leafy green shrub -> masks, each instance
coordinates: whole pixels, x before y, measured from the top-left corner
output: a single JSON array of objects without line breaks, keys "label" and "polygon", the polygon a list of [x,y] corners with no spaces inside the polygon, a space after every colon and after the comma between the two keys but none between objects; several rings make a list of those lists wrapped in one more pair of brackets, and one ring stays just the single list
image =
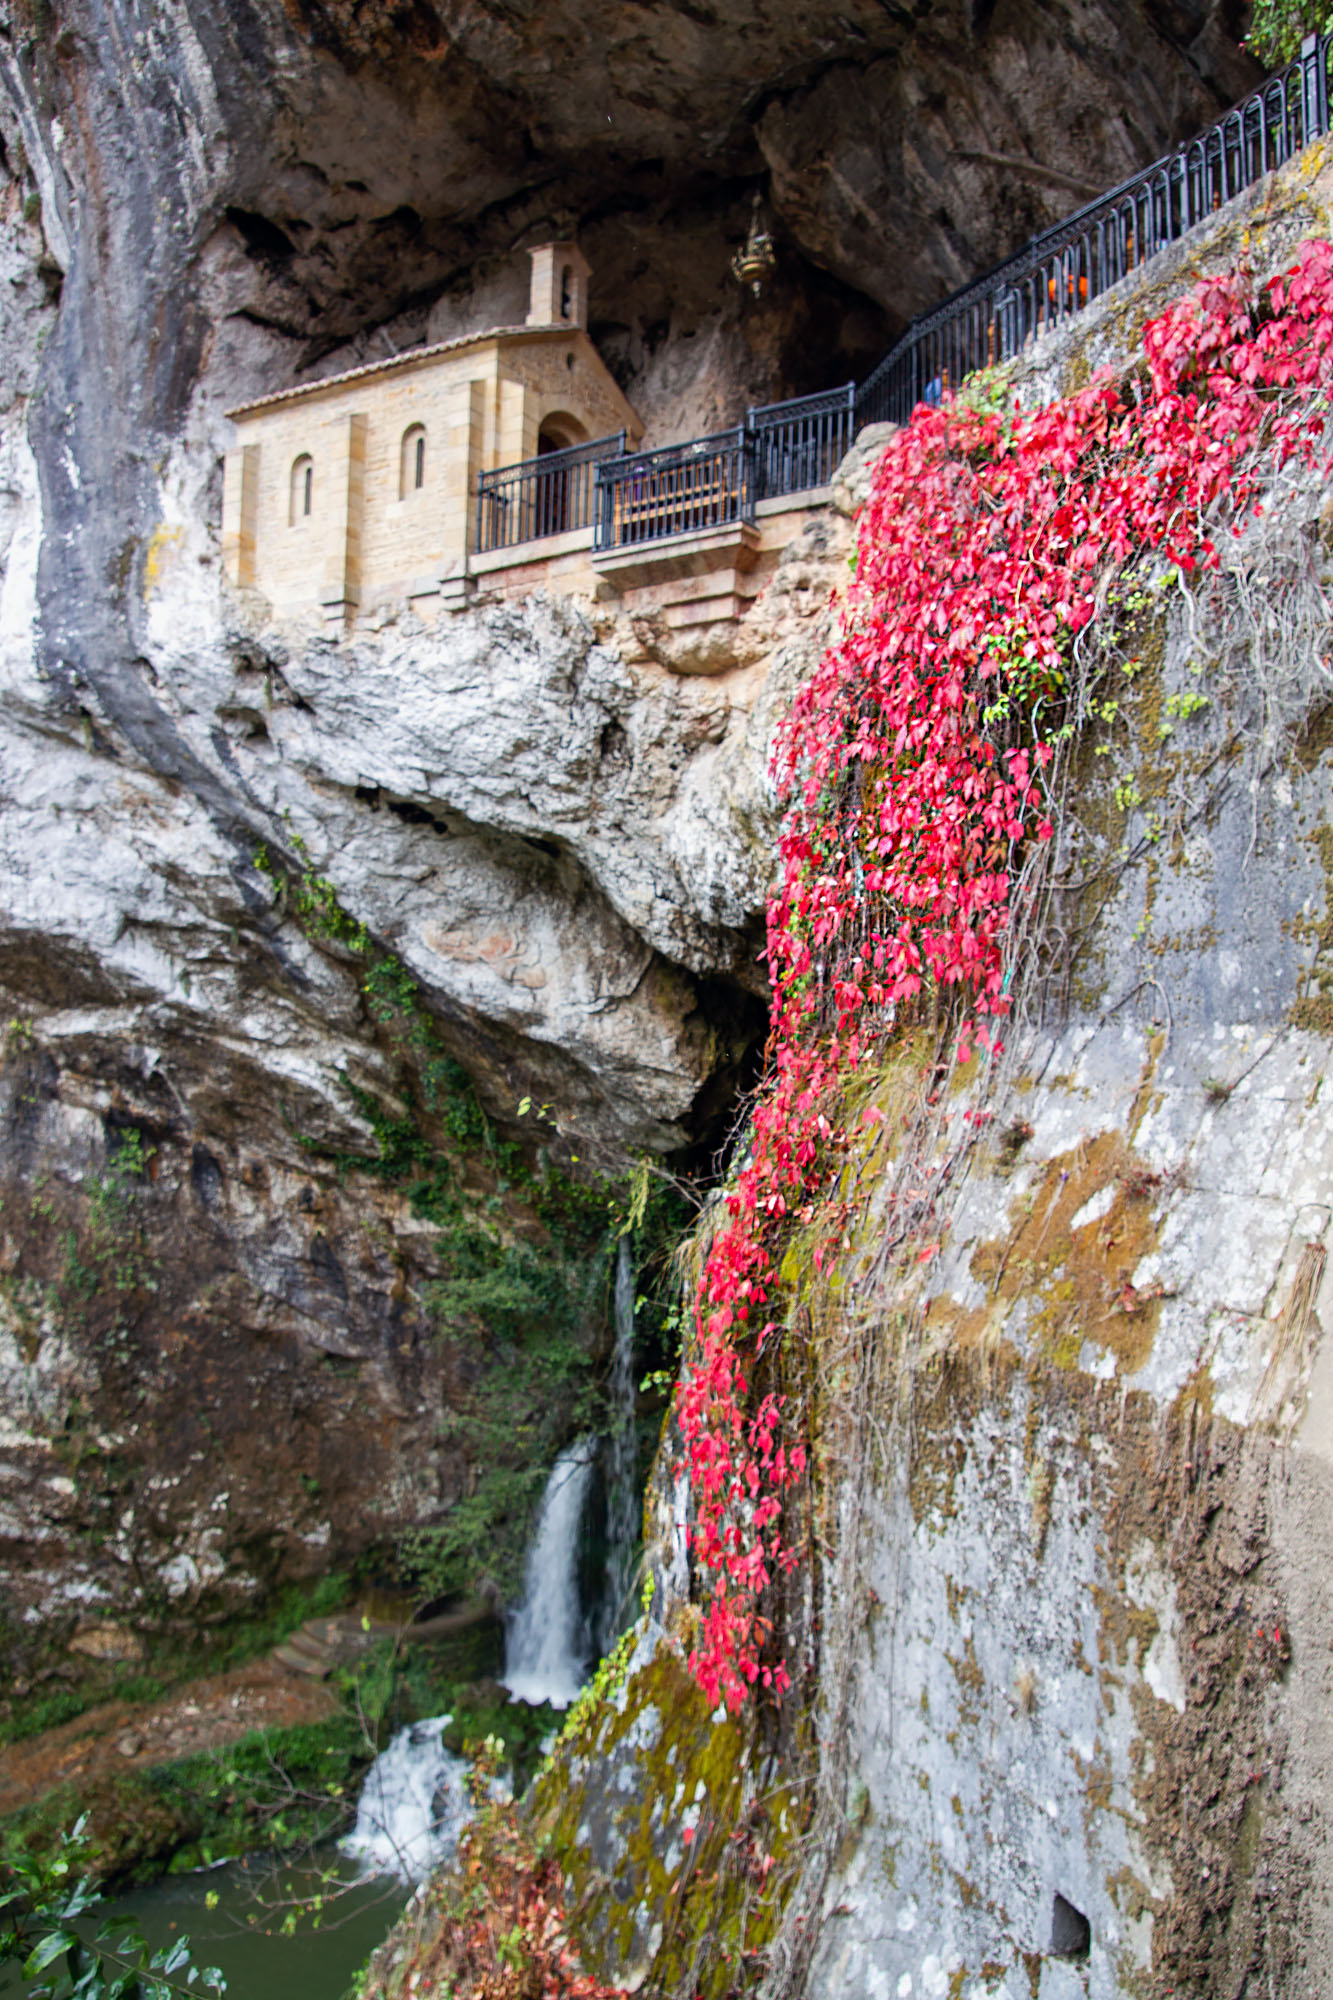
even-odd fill
[{"label": "leafy green shrub", "polygon": [[1305,36],[1312,33],[1324,35],[1333,30],[1333,6],[1326,0],[1255,0],[1250,32],[1245,45],[1268,69],[1276,69],[1294,59]]},{"label": "leafy green shrub", "polygon": [[95,1927],[88,1920],[99,1904],[99,1893],[87,1875],[74,1873],[80,1853],[84,1823],[80,1821],[45,1863],[22,1854],[12,1858],[0,1883],[0,1966],[17,1964],[29,2000],[170,2000],[170,1996],[226,1993],[226,1982],[217,1970],[196,1968],[191,1959],[188,1936],[151,1951],[133,1918],[110,1917]]}]

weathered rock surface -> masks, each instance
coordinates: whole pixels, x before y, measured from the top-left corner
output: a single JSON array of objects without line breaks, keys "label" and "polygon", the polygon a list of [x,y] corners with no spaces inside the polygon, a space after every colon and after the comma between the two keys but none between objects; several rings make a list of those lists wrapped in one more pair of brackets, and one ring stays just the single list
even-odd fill
[{"label": "weathered rock surface", "polygon": [[[217,552],[224,409],[251,394],[514,314],[515,251],[553,229],[578,231],[595,267],[594,331],[658,441],[734,420],[746,403],[863,371],[911,310],[1205,119],[1246,82],[1230,1],[1139,10],[1117,0],[1067,10],[946,4],[918,16],[858,0],[837,13],[770,0],[735,7],[439,6],[275,0],[14,0],[0,25],[0,122],[8,181],[0,217],[0,1019],[8,1019],[0,1084],[0,1528],[11,1661],[34,1635],[213,1618],[452,1511],[487,1469],[457,1439],[456,1413],[508,1364],[504,1344],[439,1328],[428,1302],[449,1258],[399,1181],[336,1164],[374,1159],[386,1122],[421,1115],[412,1065],[364,993],[364,960],[316,920],[329,895],[414,977],[430,1027],[503,1120],[526,1094],[552,1106],[564,1148],[600,1162],[710,1139],[763,1023],[755,961],[774,824],[763,771],[775,714],[822,639],[822,608],[842,558],[838,526],[793,550],[714,681],[673,680],[661,636],[539,600],[424,628],[403,617],[344,646],[268,629],[253,605],[224,600]],[[769,188],[780,270],[758,302],[734,289],[725,269],[757,183]],[[511,1239],[541,1241],[531,1210],[478,1168],[468,1191]],[[121,1210],[115,1164],[133,1134],[149,1170]],[[551,1401],[514,1411],[514,1432],[562,1418]],[[299,878],[313,873],[328,889],[300,921]]]},{"label": "weathered rock surface", "polygon": [[[1330,914],[1329,557],[1322,482],[1292,479],[1190,602],[1168,578],[1135,633],[1141,679],[1109,682],[1121,701],[1115,730],[1086,745],[1060,812],[1050,920],[1025,945],[1028,978],[994,1075],[951,1080],[909,1043],[856,1083],[882,1116],[853,1137],[834,1215],[845,1254],[828,1289],[799,1277],[811,1240],[784,1245],[792,1346],[818,1357],[812,1422],[827,1455],[816,1496],[818,1621],[790,1620],[787,1663],[810,1704],[830,1810],[798,1814],[786,1786],[809,1776],[802,1743],[759,1705],[751,1743],[720,1713],[703,1728],[697,1695],[668,1695],[700,1626],[682,1534],[690,1497],[680,1466],[664,1459],[648,1507],[656,1590],[624,1688],[594,1711],[543,1784],[536,1811],[555,1836],[581,1948],[600,1975],[676,1990],[708,1963],[722,1992],[741,1963],[760,1991],[841,2000],[987,1995],[1062,2000],[1267,1991],[1313,2000],[1326,1993],[1333,1920],[1329,1793],[1333,1599],[1325,1527],[1333,1502]],[[1285,264],[1298,237],[1333,231],[1333,178],[1322,146],[1128,283],[1013,373],[1030,402],[1085,379],[1089,362],[1125,365],[1142,323],[1196,276],[1232,269],[1243,249],[1260,276]],[[372,1993],[407,1991],[413,1960],[388,1950]],[[786,1880],[788,1926],[771,1958],[774,1905]],[[926,1188],[936,1199],[919,1231],[903,1227]],[[1265,618],[1239,612],[1260,577]]]},{"label": "weathered rock surface", "polygon": [[[221,408],[271,352],[271,335],[219,308],[202,265],[191,313],[220,312],[199,382],[200,350],[176,346],[179,400],[142,404],[143,383],[62,397],[60,368],[90,383],[92,329],[74,330],[82,265],[60,223],[59,124],[40,184],[15,176],[0,223],[6,404],[0,429],[0,797],[0,1022],[8,1020],[0,1082],[5,1427],[0,1496],[9,1617],[32,1638],[97,1609],[139,1622],[233,1615],[286,1579],[314,1575],[448,1514],[492,1468],[458,1440],[456,1413],[506,1361],[504,1346],[442,1331],[426,1297],[451,1264],[404,1185],[347,1171],[380,1151],[372,1119],[414,1117],[439,1144],[416,1052],[385,1030],[358,937],[406,969],[435,1048],[463,1062],[493,1115],[516,1131],[520,1098],[551,1107],[535,1137],[600,1168],[711,1139],[764,1022],[758,951],[774,829],[766,747],[787,692],[821,645],[843,531],[816,527],[781,566],[720,679],[678,678],[660,663],[663,635],[545,597],[424,626],[403,611],[343,644],[267,625],[262,605],[224,595],[217,558]],[[498,1208],[501,1231],[540,1241],[533,1214],[482,1173],[468,1198]],[[547,1450],[564,1405],[513,1406],[513,1438]],[[152,1163],[123,1204],[114,1160],[128,1133]],[[101,1231],[108,1199],[135,1254],[128,1265]],[[601,1307],[592,1299],[582,1340],[597,1345]]]}]

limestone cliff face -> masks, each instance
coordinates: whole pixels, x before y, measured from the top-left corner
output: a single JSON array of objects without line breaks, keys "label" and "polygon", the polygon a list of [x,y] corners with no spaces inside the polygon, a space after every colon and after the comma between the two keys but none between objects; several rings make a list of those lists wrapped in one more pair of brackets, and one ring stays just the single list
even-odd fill
[{"label": "limestone cliff face", "polygon": [[[439,1441],[467,1387],[504,1358],[435,1337],[423,1301],[442,1261],[400,1182],[346,1168],[347,1155],[376,1164],[385,1123],[422,1113],[420,1048],[385,1026],[327,900],[411,978],[436,1048],[462,1063],[502,1124],[525,1094],[553,1106],[563,1151],[604,1162],[711,1141],[764,1021],[755,956],[774,828],[763,772],[774,715],[823,640],[825,601],[844,552],[837,523],[792,550],[715,679],[675,680],[643,633],[543,600],[422,627],[404,615],[339,646],[280,632],[222,588],[218,536],[225,407],[316,373],[514,316],[514,251],[543,234],[577,231],[595,267],[592,331],[659,441],[734,419],[747,400],[824,385],[865,367],[909,312],[1198,123],[1247,81],[1227,5],[944,8],[916,17],[892,8],[469,6],[15,0],[0,23],[3,305],[0,309],[0,988],[3,992],[3,1537],[19,1590],[9,1613],[233,1604],[450,1508],[478,1467]],[[150,1174],[133,1192],[141,1266],[102,1270],[105,1316],[75,1310],[130,1133]],[[756,183],[768,188],[780,274],[758,303],[725,276]],[[503,1227],[540,1234],[517,1201]],[[508,1200],[478,1169],[470,1196]]]},{"label": "limestone cliff face", "polygon": [[[717,678],[678,678],[659,662],[654,636],[587,604],[542,598],[428,624],[387,611],[346,645],[273,626],[261,601],[227,595],[218,558],[223,405],[283,379],[282,342],[218,282],[223,264],[255,273],[222,211],[246,143],[215,94],[190,20],[156,15],[103,69],[105,22],[9,24],[9,178],[1,224],[5,409],[0,429],[1,875],[0,1365],[5,1381],[3,1537],[8,1620],[66,1634],[81,1616],[219,1616],[451,1513],[496,1467],[459,1436],[459,1416],[513,1361],[494,1329],[443,1327],[428,1301],[456,1260],[409,1191],[428,1169],[412,1154],[384,1172],[385,1122],[448,1154],[451,1112],[427,1072],[457,1061],[501,1130],[528,1132],[563,1166],[619,1170],[630,1156],[712,1142],[764,1023],[758,953],[773,833],[766,746],[782,700],[819,648],[847,529],[836,515],[792,547]],[[459,1197],[500,1243],[549,1247],[532,1204],[481,1156],[462,1165]],[[310,91],[366,82],[275,21],[230,79],[300,59]],[[127,133],[173,73],[191,166],[171,151],[182,127],[127,152]],[[571,1408],[517,1393],[512,1433],[549,1452]],[[168,241],[192,232],[188,286],[160,286],[150,239],[169,214]],[[411,990],[411,1031],[366,981],[372,960]],[[580,1344],[597,1349],[603,1314],[591,1263]],[[550,1112],[520,1127],[522,1097]]]},{"label": "limestone cliff face", "polygon": [[[809,1421],[820,1448],[801,1586],[787,1588],[785,1640],[797,1693],[744,1728],[705,1707],[683,1664],[701,1617],[682,1532],[691,1498],[669,1431],[647,1511],[656,1590],[623,1685],[591,1712],[539,1785],[531,1811],[561,1860],[587,1963],[631,1989],[856,2000],[956,1995],[1067,2000],[1270,1992],[1313,2000],[1329,1990],[1329,1664],[1333,1610],[1325,1528],[1333,1498],[1330,1208],[1328,538],[1325,486],[1292,479],[1193,600],[1170,584],[1134,631],[1135,667],[1109,730],[1089,729],[1060,822],[1047,917],[1030,933],[1023,1002],[993,1074],[962,1082],[905,1038],[858,1073],[856,1103],[880,1113],[853,1138],[827,1223],[783,1243],[784,1384],[809,1365]],[[1032,402],[1136,353],[1139,330],[1200,273],[1284,269],[1299,239],[1333,229],[1333,177],[1322,145],[1026,356],[1013,381]],[[404,1927],[370,1991],[403,1993],[430,1914]],[[812,1251],[833,1236],[838,1269],[819,1279]]]}]

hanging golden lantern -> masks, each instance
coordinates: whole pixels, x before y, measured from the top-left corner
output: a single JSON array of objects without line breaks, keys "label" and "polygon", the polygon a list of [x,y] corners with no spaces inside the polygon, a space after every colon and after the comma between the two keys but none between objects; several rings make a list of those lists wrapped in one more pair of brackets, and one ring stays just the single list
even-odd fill
[{"label": "hanging golden lantern", "polygon": [[760,296],[763,279],[776,267],[776,257],[771,237],[760,226],[760,193],[756,190],[754,197],[751,223],[745,244],[735,251],[730,267],[733,275],[740,284],[750,286],[756,298]]}]

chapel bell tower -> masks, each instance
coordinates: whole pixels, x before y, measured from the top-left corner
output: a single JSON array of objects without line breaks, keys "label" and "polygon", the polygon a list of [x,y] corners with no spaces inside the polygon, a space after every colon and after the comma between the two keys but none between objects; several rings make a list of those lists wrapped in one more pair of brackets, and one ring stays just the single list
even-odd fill
[{"label": "chapel bell tower", "polygon": [[531,250],[532,267],[530,301],[527,323],[530,327],[562,325],[587,330],[587,283],[591,268],[575,243],[569,242],[541,244]]}]

